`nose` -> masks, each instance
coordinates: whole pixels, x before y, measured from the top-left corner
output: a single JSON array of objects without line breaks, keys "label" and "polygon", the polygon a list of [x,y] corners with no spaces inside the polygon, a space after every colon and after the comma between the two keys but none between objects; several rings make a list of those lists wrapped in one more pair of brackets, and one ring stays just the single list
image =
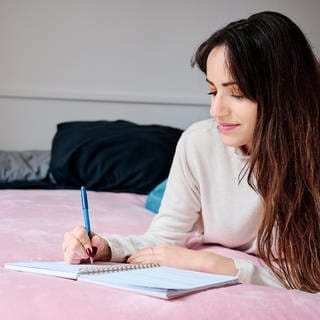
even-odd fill
[{"label": "nose", "polygon": [[223,97],[218,94],[215,96],[211,95],[211,100],[210,113],[211,117],[216,118],[221,117],[227,115],[228,111],[228,109],[226,105]]}]

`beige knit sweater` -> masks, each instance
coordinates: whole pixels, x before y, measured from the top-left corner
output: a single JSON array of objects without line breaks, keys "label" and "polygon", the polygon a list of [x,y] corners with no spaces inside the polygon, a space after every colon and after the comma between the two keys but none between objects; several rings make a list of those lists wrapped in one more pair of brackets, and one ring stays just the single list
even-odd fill
[{"label": "beige knit sweater", "polygon": [[[196,233],[201,235],[204,243],[218,244],[248,253],[257,254],[256,239],[262,215],[261,199],[248,185],[246,175],[239,184],[239,174],[246,163],[247,157],[241,153],[241,149],[226,146],[222,143],[214,121],[212,119],[203,121],[194,124],[184,132],[178,144],[159,213],[154,219],[145,235],[126,236],[112,235],[106,236],[112,251],[112,261],[123,261],[126,257],[140,249],[165,243],[172,243],[183,245]],[[239,278],[241,282],[246,283],[261,284],[280,287],[281,285],[267,268],[258,267],[245,260],[233,259],[239,272]]]}]

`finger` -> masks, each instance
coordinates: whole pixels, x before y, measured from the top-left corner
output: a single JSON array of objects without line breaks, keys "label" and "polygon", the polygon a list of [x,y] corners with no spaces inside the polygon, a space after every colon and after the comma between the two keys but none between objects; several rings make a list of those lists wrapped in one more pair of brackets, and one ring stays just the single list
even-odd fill
[{"label": "finger", "polygon": [[93,253],[92,249],[91,240],[88,234],[86,229],[83,227],[79,227],[81,226],[77,227],[73,230],[73,233],[80,243],[81,243],[85,250],[88,258],[89,257],[91,258],[93,257]]},{"label": "finger", "polygon": [[64,252],[64,260],[66,263],[77,264],[81,263],[81,262],[83,259],[77,255],[77,254],[72,251],[71,251],[67,248]]},{"label": "finger", "polygon": [[73,259],[69,258],[67,258],[63,260],[66,261],[64,262],[71,264],[78,264],[89,263],[90,261],[90,259],[89,258],[85,259],[71,258]]},{"label": "finger", "polygon": [[137,264],[146,263],[156,263],[155,248],[149,247],[150,248],[145,248],[130,256],[127,261],[129,262],[127,263],[139,263]]},{"label": "finger", "polygon": [[139,257],[135,257],[131,259],[128,259],[127,262],[131,264],[139,264],[152,263],[151,257],[145,256],[137,256]]},{"label": "finger", "polygon": [[88,254],[82,244],[74,234],[70,233],[66,233],[65,238],[66,239],[63,244],[64,259],[66,262],[70,262],[79,261],[78,263],[79,263],[81,259],[86,259],[88,258]]},{"label": "finger", "polygon": [[149,247],[142,249],[131,255],[131,257],[146,256],[152,255],[154,252],[154,248],[150,247]]},{"label": "finger", "polygon": [[97,235],[93,235],[92,240],[91,238],[92,249],[92,253],[94,257],[98,260],[100,259],[104,260],[108,255],[109,252],[108,251],[109,248],[107,243],[106,240],[101,237]]},{"label": "finger", "polygon": [[143,257],[147,256],[147,254],[144,249],[142,250],[141,250],[131,255],[127,260],[127,262],[132,263],[136,263],[133,261],[137,261],[143,258]]},{"label": "finger", "polygon": [[70,241],[64,249],[64,259],[68,261],[72,261],[76,260],[81,261],[79,260],[88,258],[88,256],[81,244],[75,239],[74,241]]},{"label": "finger", "polygon": [[80,227],[80,226],[74,229],[72,233],[74,234],[74,235],[83,246],[86,249],[92,249],[91,241],[87,231],[84,227]]}]

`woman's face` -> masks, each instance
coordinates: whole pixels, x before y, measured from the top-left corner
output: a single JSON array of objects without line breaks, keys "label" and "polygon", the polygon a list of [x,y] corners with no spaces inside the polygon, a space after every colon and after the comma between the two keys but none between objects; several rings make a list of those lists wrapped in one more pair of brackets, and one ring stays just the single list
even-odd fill
[{"label": "woman's face", "polygon": [[237,83],[231,78],[226,61],[226,51],[225,46],[217,46],[210,53],[207,60],[207,81],[210,89],[211,99],[210,115],[217,121],[217,128],[220,134],[222,140],[225,145],[236,147],[244,147],[247,151],[251,147],[254,129],[256,124],[257,114],[257,103],[250,100],[243,96],[242,92],[240,92]]}]

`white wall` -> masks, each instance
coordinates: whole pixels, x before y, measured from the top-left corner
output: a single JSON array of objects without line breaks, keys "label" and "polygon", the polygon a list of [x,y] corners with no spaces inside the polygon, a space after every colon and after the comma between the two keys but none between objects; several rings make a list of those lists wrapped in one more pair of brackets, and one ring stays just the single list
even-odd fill
[{"label": "white wall", "polygon": [[232,20],[243,18],[255,12],[265,10],[275,10],[286,14],[299,24],[309,37],[316,50],[320,53],[320,0],[247,0],[241,1],[191,0],[164,0],[160,1],[146,0],[52,0],[0,0],[0,149],[12,150],[35,149],[49,149],[57,122],[76,120],[125,119],[141,123],[158,123],[184,128],[193,122],[208,116],[208,103],[207,90],[200,72],[190,67],[190,59],[197,46],[213,32]]}]

